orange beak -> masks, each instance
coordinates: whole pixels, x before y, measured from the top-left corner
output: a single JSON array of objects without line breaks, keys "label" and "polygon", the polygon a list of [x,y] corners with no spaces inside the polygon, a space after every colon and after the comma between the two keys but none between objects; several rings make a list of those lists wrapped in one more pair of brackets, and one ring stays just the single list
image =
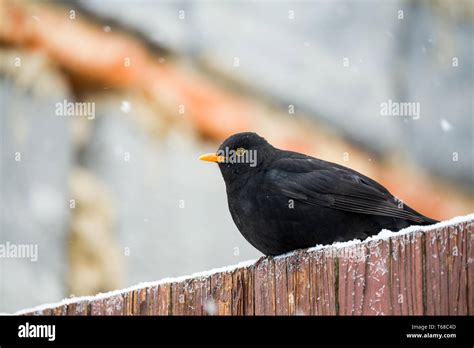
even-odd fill
[{"label": "orange beak", "polygon": [[212,162],[221,163],[225,162],[225,157],[223,156],[219,156],[213,153],[208,153],[210,154],[204,154],[199,157],[200,160]]}]

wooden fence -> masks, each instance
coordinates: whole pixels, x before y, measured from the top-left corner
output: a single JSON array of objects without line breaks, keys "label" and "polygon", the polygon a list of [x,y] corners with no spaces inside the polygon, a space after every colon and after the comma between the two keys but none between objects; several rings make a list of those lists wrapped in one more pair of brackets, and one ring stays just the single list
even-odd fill
[{"label": "wooden fence", "polygon": [[349,243],[305,250],[277,257],[267,257],[251,264],[228,270],[182,279],[152,283],[94,297],[71,299],[58,304],[25,311],[19,314],[36,315],[299,315],[472,315],[474,311],[474,268],[473,261],[474,237],[473,233],[474,219],[472,215],[466,220],[443,223],[431,228],[420,228],[407,233],[383,235],[361,243]]}]

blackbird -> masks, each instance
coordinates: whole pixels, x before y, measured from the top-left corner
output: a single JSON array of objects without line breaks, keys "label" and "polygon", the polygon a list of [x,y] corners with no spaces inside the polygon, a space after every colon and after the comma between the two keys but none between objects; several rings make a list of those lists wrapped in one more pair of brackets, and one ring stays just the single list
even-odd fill
[{"label": "blackbird", "polygon": [[277,255],[297,249],[306,248],[320,244],[328,244],[338,241],[345,241],[357,238],[364,239],[385,229],[396,231],[411,225],[429,225],[439,221],[424,216],[412,209],[396,198],[384,187],[372,179],[346,167],[299,153],[277,149],[256,133],[246,132],[232,135],[223,142],[216,153],[199,156],[201,160],[217,162],[225,182],[229,209],[235,224],[246,240],[265,255]]}]

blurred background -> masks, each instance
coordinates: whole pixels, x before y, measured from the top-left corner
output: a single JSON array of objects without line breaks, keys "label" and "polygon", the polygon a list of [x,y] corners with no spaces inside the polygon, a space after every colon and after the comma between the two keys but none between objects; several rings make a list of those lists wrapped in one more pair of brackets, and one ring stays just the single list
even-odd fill
[{"label": "blurred background", "polygon": [[[224,138],[239,131],[256,131],[276,146],[299,151],[354,168],[384,184],[391,192],[418,211],[439,220],[473,212],[473,121],[473,35],[474,3],[470,1],[241,1],[135,1],[88,0],[64,2],[0,0],[0,103],[1,141],[0,170],[0,245],[32,244],[38,246],[38,259],[0,257],[0,311],[9,312],[70,296],[93,294],[166,277],[184,275],[262,256],[244,240],[232,222],[227,206],[224,184],[217,166],[196,160],[199,154],[215,150]],[[412,109],[395,112],[400,103],[411,103]]]}]

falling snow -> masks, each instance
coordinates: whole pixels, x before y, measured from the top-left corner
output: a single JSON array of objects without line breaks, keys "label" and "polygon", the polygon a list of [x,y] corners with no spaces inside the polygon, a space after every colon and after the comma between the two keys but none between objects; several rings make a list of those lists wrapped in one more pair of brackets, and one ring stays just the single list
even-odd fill
[{"label": "falling snow", "polygon": [[453,127],[446,119],[442,119],[440,122],[441,129],[445,132],[447,132],[451,131]]},{"label": "falling snow", "polygon": [[131,108],[131,106],[130,102],[126,101],[122,101],[120,107],[121,111],[126,114],[130,112]]}]

